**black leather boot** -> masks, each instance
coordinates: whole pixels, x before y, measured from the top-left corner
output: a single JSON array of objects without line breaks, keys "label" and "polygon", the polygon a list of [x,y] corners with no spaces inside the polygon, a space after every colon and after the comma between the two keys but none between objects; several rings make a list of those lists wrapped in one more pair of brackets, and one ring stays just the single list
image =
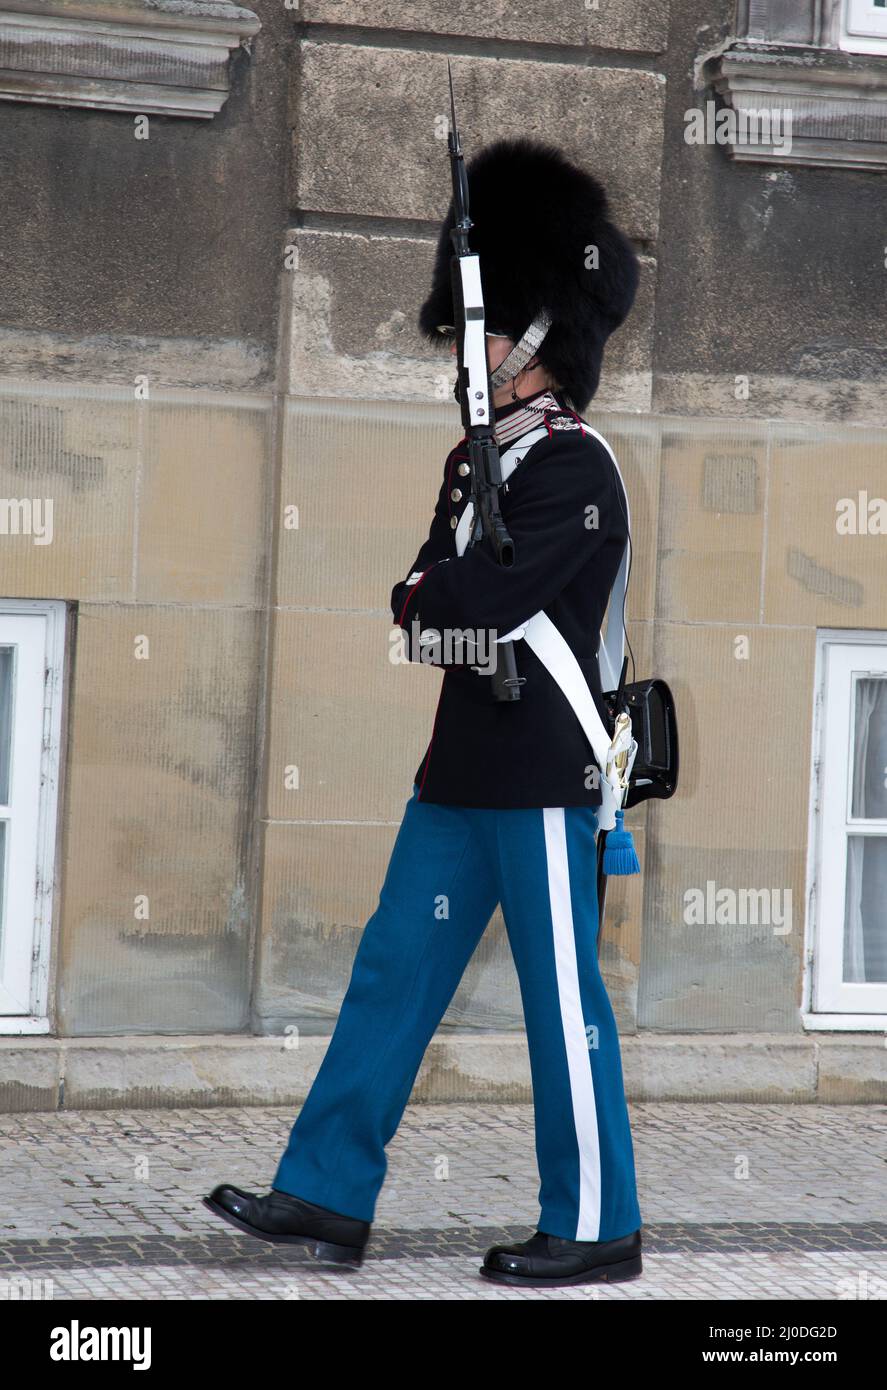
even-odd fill
[{"label": "black leather boot", "polygon": [[267,1242],[287,1244],[308,1243],[316,1257],[336,1263],[360,1265],[370,1230],[370,1223],[339,1214],[287,1193],[273,1189],[266,1195],[260,1196],[227,1184],[216,1187],[208,1197],[203,1197],[203,1204],[236,1228]]},{"label": "black leather boot", "polygon": [[480,1274],[491,1280],[516,1285],[549,1286],[563,1286],[597,1281],[618,1282],[636,1277],[642,1273],[641,1234],[639,1230],[631,1234],[604,1242],[576,1241],[550,1235],[537,1231],[528,1241],[512,1245],[497,1245],[487,1251]]}]

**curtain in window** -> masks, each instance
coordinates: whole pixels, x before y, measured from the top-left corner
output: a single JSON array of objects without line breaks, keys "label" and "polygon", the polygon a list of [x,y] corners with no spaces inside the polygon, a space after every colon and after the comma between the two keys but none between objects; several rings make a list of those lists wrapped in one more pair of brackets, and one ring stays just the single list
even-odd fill
[{"label": "curtain in window", "polygon": [[[887,838],[881,835],[850,835],[848,839],[843,977],[846,982],[882,982],[887,980]],[[887,819],[887,681],[883,678],[864,678],[856,682],[855,735],[853,762],[852,812],[853,817]]]}]

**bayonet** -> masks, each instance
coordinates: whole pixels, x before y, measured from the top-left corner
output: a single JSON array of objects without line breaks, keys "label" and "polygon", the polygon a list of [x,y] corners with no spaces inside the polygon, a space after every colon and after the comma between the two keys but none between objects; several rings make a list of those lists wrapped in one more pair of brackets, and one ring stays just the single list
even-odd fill
[{"label": "bayonet", "polygon": [[[451,123],[448,140],[452,179],[454,224],[450,234],[453,247],[451,271],[457,345],[457,370],[459,377],[459,399],[469,452],[473,524],[468,546],[488,536],[499,564],[508,567],[515,563],[514,547],[499,510],[498,490],[503,482],[499,450],[495,436],[491,385],[486,346],[485,313],[479,257],[470,250],[469,236],[472,226],[469,204],[469,186],[457,121],[452,69],[448,60],[451,107]],[[518,701],[525,678],[518,676],[513,641],[495,643],[496,663],[491,682],[494,698],[500,701]]]}]

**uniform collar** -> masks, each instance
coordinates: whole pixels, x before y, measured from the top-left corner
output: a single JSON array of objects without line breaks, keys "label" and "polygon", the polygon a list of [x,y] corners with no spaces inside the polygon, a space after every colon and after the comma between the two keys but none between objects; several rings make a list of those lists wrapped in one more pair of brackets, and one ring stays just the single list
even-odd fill
[{"label": "uniform collar", "polygon": [[500,448],[505,444],[510,444],[531,430],[543,425],[545,411],[564,409],[564,404],[557,393],[548,388],[544,388],[530,396],[495,408],[495,436]]}]

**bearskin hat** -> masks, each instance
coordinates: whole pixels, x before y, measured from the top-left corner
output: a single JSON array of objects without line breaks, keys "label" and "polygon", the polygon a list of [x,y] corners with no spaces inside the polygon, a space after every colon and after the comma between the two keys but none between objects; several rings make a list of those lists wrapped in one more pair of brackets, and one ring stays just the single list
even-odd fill
[{"label": "bearskin hat", "polygon": [[[608,197],[600,182],[551,145],[526,138],[503,139],[482,149],[467,165],[470,214],[473,224],[469,237],[470,249],[479,256],[488,330],[504,333],[517,342],[540,310],[548,311],[553,322],[537,354],[578,411],[583,411],[598,388],[605,341],[627,316],[635,296],[639,275],[638,259],[628,239],[609,219]],[[439,326],[454,324],[451,276],[453,209],[452,201],[438,239],[431,291],[419,313],[419,329],[430,340],[440,342]]]}]

